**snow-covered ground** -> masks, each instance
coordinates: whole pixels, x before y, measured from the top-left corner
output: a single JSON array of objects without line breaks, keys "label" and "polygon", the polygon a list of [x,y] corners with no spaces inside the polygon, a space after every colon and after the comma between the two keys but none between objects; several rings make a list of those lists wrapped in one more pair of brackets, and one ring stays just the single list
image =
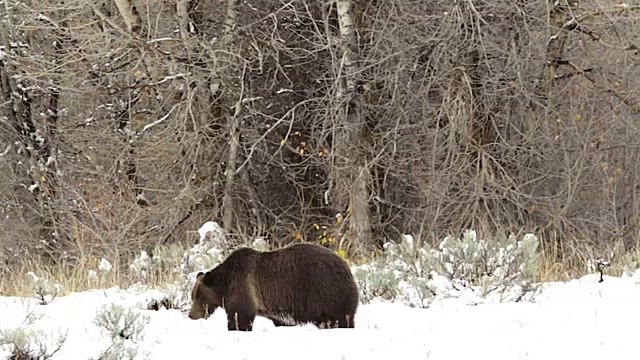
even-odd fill
[{"label": "snow-covered ground", "polygon": [[[384,262],[355,266],[353,270],[364,296],[355,320],[356,329],[321,330],[311,325],[276,328],[270,320],[257,317],[253,332],[227,332],[224,310],[219,309],[208,320],[192,320],[187,317],[189,285],[199,270],[211,268],[225,257],[225,233],[215,222],[207,222],[198,230],[201,239],[194,247],[179,255],[175,271],[183,281],[165,286],[169,290],[148,289],[142,285],[158,259],[143,253],[130,266],[131,273],[141,281],[129,289],[110,288],[81,292],[55,298],[43,306],[37,298],[0,297],[0,359],[10,359],[15,348],[27,349],[33,354],[54,356],[32,356],[33,359],[160,359],[206,358],[278,360],[293,359],[393,359],[397,357],[427,359],[570,359],[635,358],[636,349],[634,325],[640,317],[640,270],[620,277],[605,276],[604,282],[599,283],[597,274],[564,283],[543,283],[536,293],[527,283],[536,260],[536,237],[527,234],[520,242],[513,238],[504,248],[490,245],[468,230],[460,240],[446,238],[438,248],[415,248],[411,236],[404,236],[399,244],[386,246]],[[148,309],[150,302],[168,297],[183,305],[182,310],[161,308],[157,311]],[[32,273],[34,292],[45,294],[55,292],[56,286]],[[110,262],[102,258],[96,270],[89,270],[91,277],[101,276],[112,269]],[[395,292],[397,301],[389,302],[375,296],[382,288],[382,296]],[[268,245],[258,238],[252,246],[265,251]],[[484,286],[466,286],[470,280],[480,281]],[[424,294],[435,294],[425,302]],[[527,288],[527,296],[517,295]]]},{"label": "snow-covered ground", "polygon": [[[46,347],[53,349],[60,334],[68,333],[66,340],[53,359],[96,359],[113,341],[107,330],[95,324],[96,315],[103,305],[116,304],[148,317],[149,321],[138,336],[123,342],[126,349],[136,349],[135,359],[223,358],[228,359],[391,359],[395,358],[448,359],[572,359],[635,358],[637,351],[635,326],[640,316],[640,287],[637,277],[605,277],[604,282],[598,283],[595,274],[564,283],[546,283],[533,302],[488,303],[471,306],[459,301],[437,301],[426,309],[412,308],[402,304],[377,301],[361,306],[357,315],[355,329],[320,330],[310,325],[275,328],[269,320],[257,318],[253,332],[228,332],[223,311],[219,310],[209,320],[189,320],[181,310],[146,310],[147,303],[162,296],[160,291],[123,290],[116,288],[75,293],[54,299],[50,304],[40,306],[35,299],[8,297],[0,298],[0,329],[7,334],[18,326],[28,331],[42,331],[48,338]],[[9,358],[9,347],[0,351],[0,359]]]}]

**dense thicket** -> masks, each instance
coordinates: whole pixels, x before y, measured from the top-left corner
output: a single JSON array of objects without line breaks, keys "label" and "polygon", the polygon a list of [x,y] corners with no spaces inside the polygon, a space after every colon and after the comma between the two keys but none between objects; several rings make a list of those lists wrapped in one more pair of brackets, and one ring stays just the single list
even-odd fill
[{"label": "dense thicket", "polygon": [[524,231],[535,232],[545,243],[578,240],[604,246],[620,239],[633,246],[638,236],[640,209],[640,30],[638,1],[575,0],[342,0],[334,1],[292,0],[38,1],[1,1],[0,54],[0,244],[7,261],[22,251],[48,253],[64,260],[101,251],[116,255],[159,244],[194,239],[189,233],[208,220],[219,221],[238,242],[262,235],[277,243],[301,237],[310,241],[325,241],[357,251],[409,232],[422,241],[432,241],[473,227],[481,237]]}]

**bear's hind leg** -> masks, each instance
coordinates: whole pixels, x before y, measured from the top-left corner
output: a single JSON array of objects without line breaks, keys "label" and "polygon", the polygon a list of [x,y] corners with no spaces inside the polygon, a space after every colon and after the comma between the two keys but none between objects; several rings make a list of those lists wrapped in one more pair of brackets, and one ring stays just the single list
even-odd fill
[{"label": "bear's hind leg", "polygon": [[313,324],[319,328],[319,329],[323,329],[325,328],[324,323],[325,322],[319,321],[312,321],[312,325]]},{"label": "bear's hind leg", "polygon": [[337,327],[340,328],[355,328],[354,317],[355,316],[351,315],[348,314],[343,317],[342,317],[338,320],[337,321]]},{"label": "bear's hind leg", "polygon": [[295,326],[287,322],[282,321],[277,318],[270,318],[270,319],[274,324],[276,327],[287,326]]},{"label": "bear's hind leg", "polygon": [[355,328],[354,319],[353,315],[343,315],[345,316],[332,317],[320,320],[313,321],[313,323],[321,329],[347,328]]},{"label": "bear's hind leg", "polygon": [[325,317],[321,317],[316,319],[311,322],[320,329],[330,329],[334,327],[335,327],[335,325],[333,321]]}]

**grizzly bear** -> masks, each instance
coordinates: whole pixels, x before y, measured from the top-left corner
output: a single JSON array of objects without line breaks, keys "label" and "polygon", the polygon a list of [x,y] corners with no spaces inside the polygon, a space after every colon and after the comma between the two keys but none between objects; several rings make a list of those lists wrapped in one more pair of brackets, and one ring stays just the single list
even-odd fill
[{"label": "grizzly bear", "polygon": [[303,243],[291,245],[277,250],[263,252],[248,248],[236,249],[220,264],[206,273],[198,272],[191,296],[192,304],[188,318],[195,319],[208,318],[219,306],[226,311],[229,330],[251,331],[255,317],[260,316],[272,320],[276,326],[289,326],[307,323],[312,323],[321,328],[354,328],[354,318],[359,302],[359,292],[353,276],[345,261],[332,251],[317,244]]}]

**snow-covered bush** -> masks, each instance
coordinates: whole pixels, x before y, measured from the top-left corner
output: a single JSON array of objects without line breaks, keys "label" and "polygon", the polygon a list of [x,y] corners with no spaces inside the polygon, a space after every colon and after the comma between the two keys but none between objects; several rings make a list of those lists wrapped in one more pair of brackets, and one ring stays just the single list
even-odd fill
[{"label": "snow-covered bush", "polygon": [[184,253],[179,268],[182,274],[189,274],[204,269],[208,269],[213,267],[219,263],[224,259],[224,255],[228,250],[227,239],[224,231],[216,222],[210,221],[202,225],[198,230],[200,238],[198,243]]},{"label": "snow-covered bush", "polygon": [[[186,250],[178,245],[172,246],[165,246],[155,249],[152,257],[147,252],[141,251],[139,256],[129,265],[130,276],[137,282],[133,287],[145,287],[152,284],[159,285],[165,294],[159,298],[150,300],[146,307],[148,309],[158,310],[162,308],[175,308],[183,310],[190,304],[190,295],[196,273],[210,269],[221,262],[229,249],[227,244],[225,232],[217,223],[210,221],[203,224],[198,231],[200,236],[198,242],[192,247]],[[257,239],[254,243],[254,248],[265,249],[269,247],[263,239]],[[162,276],[162,278],[151,279],[154,276]]]},{"label": "snow-covered bush", "polygon": [[62,292],[63,286],[59,284],[52,284],[45,278],[37,276],[34,272],[28,272],[27,274],[31,279],[33,284],[34,297],[36,297],[41,305],[45,305],[49,303]]},{"label": "snow-covered bush", "polygon": [[101,307],[94,319],[94,323],[105,330],[110,337],[110,342],[108,347],[99,354],[98,360],[123,359],[134,359],[138,356],[137,342],[142,340],[142,333],[145,327],[150,322],[150,317],[142,314],[132,309],[116,304],[109,304]]},{"label": "snow-covered bush", "polygon": [[[181,258],[178,268],[179,273],[185,276],[193,275],[198,272],[213,268],[224,260],[225,256],[232,250],[227,241],[227,237],[225,232],[216,222],[208,221],[201,226],[198,230],[200,237],[198,242],[188,250],[183,252]],[[250,246],[258,251],[266,251],[270,250],[269,244],[262,238],[256,238]]]},{"label": "snow-covered bush", "polygon": [[366,303],[377,297],[383,298],[387,300],[395,300],[399,292],[399,285],[402,278],[402,273],[386,268],[382,262],[377,262],[354,267],[353,272],[360,291],[361,300]]},{"label": "snow-covered bush", "polygon": [[50,359],[59,351],[64,344],[67,338],[67,333],[60,333],[56,336],[49,335],[40,330],[35,330],[18,328],[0,330],[0,349],[9,353],[9,359]]},{"label": "snow-covered bush", "polygon": [[468,230],[464,233],[461,239],[447,237],[440,243],[439,251],[433,253],[437,256],[438,271],[449,279],[456,288],[463,287],[470,288],[479,292],[482,297],[492,293],[504,294],[508,290],[514,288],[529,288],[536,279],[538,274],[538,238],[531,234],[527,234],[519,241],[514,235],[510,235],[505,243],[495,242],[491,243],[483,239],[477,239],[475,231]]},{"label": "snow-covered bush", "polygon": [[111,304],[101,307],[94,320],[95,324],[105,329],[113,340],[121,339],[128,340],[139,340],[144,327],[148,324],[150,318],[131,309],[127,309],[122,306],[115,304]]},{"label": "snow-covered bush", "polygon": [[154,298],[147,302],[146,307],[147,310],[153,310],[157,311],[163,308],[168,309],[177,309],[183,311],[187,311],[191,301],[191,292],[193,284],[192,280],[187,277],[182,277],[177,283],[164,285],[162,291],[163,295],[159,297]]},{"label": "snow-covered bush", "polygon": [[355,267],[354,275],[361,291],[362,301],[367,302],[376,296],[405,302],[411,306],[426,307],[435,300],[453,297],[465,297],[474,304],[496,294],[499,301],[519,301],[534,293],[537,274],[538,255],[537,251],[538,239],[529,233],[519,241],[512,235],[503,243],[492,243],[477,239],[475,231],[466,231],[461,239],[446,236],[437,249],[426,245],[418,246],[410,235],[404,235],[399,243],[385,243],[383,256],[372,263]]},{"label": "snow-covered bush", "polygon": [[105,273],[109,272],[113,267],[111,263],[111,262],[104,258],[101,258],[100,262],[99,260],[98,269],[99,271]]},{"label": "snow-covered bush", "polygon": [[427,248],[416,248],[413,239],[410,235],[403,235],[400,243],[385,243],[384,248],[384,253],[382,257],[375,260],[371,263],[354,267],[354,275],[361,293],[361,298],[364,302],[368,302],[372,299],[378,297],[388,300],[400,300],[416,306],[426,306],[425,302],[434,295],[429,282],[433,259]]},{"label": "snow-covered bush", "polygon": [[98,263],[97,269],[88,269],[88,280],[90,284],[99,284],[100,280],[104,279],[106,275],[110,273],[113,268],[113,266],[110,261],[102,257]]},{"label": "snow-covered bush", "polygon": [[125,360],[123,359],[131,360],[136,359],[138,354],[138,349],[135,344],[127,343],[121,340],[114,340],[106,349],[101,352],[99,356],[96,360]]},{"label": "snow-covered bush", "polygon": [[187,278],[194,272],[213,267],[223,259],[223,254],[227,248],[226,237],[224,230],[215,222],[209,221],[202,225],[198,231],[200,235],[199,241],[192,247],[185,251],[179,246],[169,246],[155,249],[153,256],[151,256],[145,251],[140,251],[140,255],[133,260],[129,267],[131,277],[140,284],[150,284],[153,274],[175,275],[181,282]]},{"label": "snow-covered bush", "polygon": [[139,255],[135,258],[129,266],[129,273],[131,278],[141,284],[148,285],[155,281],[159,280],[159,277],[169,277],[178,272],[177,266],[180,262],[182,254],[182,250],[179,245],[162,246],[155,249],[151,257],[146,251],[142,250]]},{"label": "snow-covered bush", "polygon": [[133,262],[129,265],[129,269],[132,276],[138,281],[145,284],[148,284],[150,279],[150,274],[154,269],[154,260],[150,257],[146,251],[142,250],[139,256],[135,258]]}]

